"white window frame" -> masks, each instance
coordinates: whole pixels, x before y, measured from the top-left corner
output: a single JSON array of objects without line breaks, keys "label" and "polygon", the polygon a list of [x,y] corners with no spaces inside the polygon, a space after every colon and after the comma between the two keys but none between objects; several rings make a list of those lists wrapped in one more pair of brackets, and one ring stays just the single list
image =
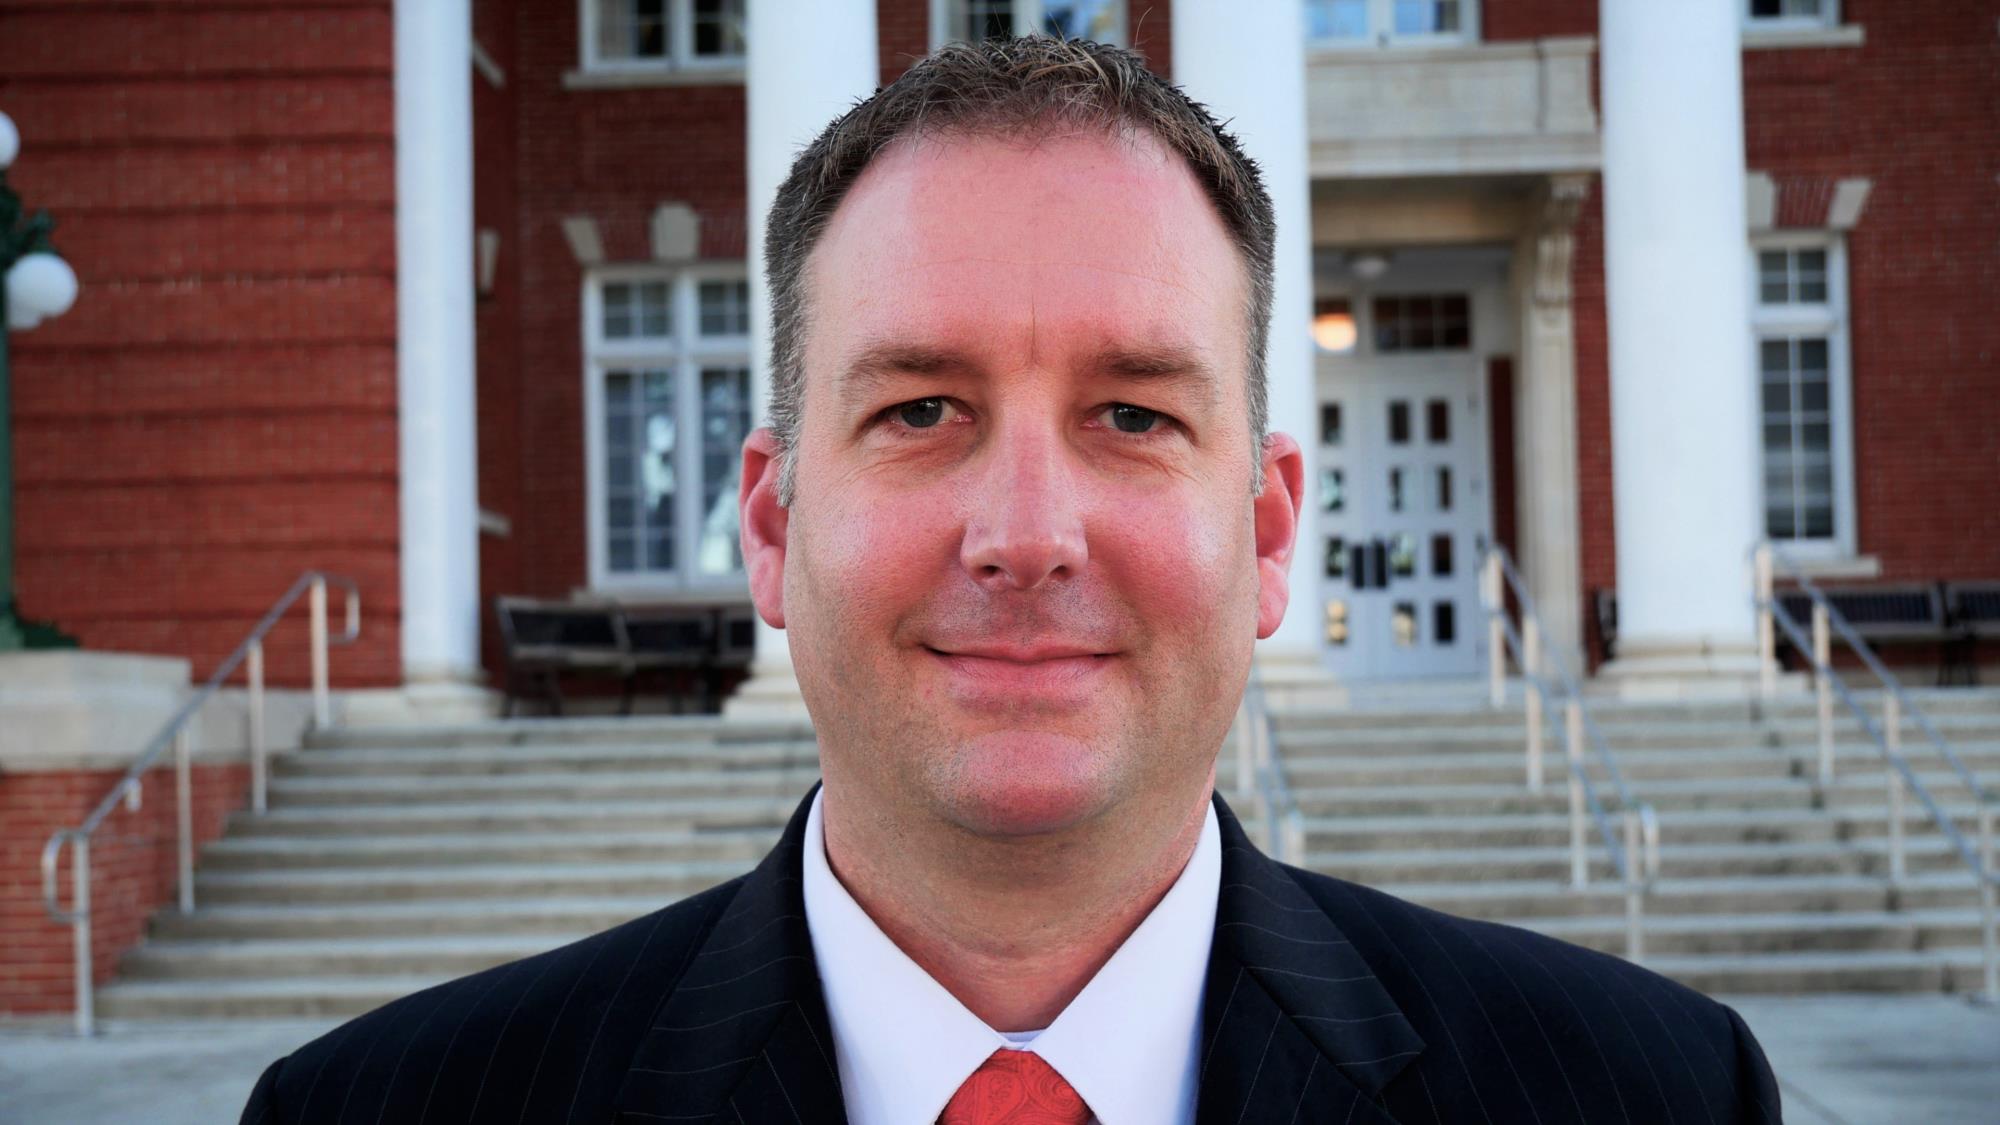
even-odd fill
[{"label": "white window frame", "polygon": [[[930,46],[934,50],[950,42],[964,41],[949,33],[961,0],[930,0]],[[1041,29],[1045,12],[1043,0],[1014,0],[1014,34],[1019,37]],[[1113,8],[1117,18],[1112,36],[1103,41],[1116,45],[1127,45],[1130,0],[1114,1]]]},{"label": "white window frame", "polygon": [[[1394,30],[1394,0],[1368,0],[1369,34],[1359,39],[1307,38],[1307,47],[1312,50],[1370,50],[1389,47],[1403,48],[1470,45],[1479,42],[1481,31],[1481,0],[1461,0],[1461,28],[1458,32],[1440,33],[1397,34]],[[1304,7],[1302,3],[1299,10],[1301,20],[1305,20]]]},{"label": "white window frame", "polygon": [[[1858,524],[1855,494],[1853,426],[1846,249],[1844,239],[1829,231],[1785,231],[1758,235],[1752,239],[1749,254],[1752,385],[1749,389],[1756,412],[1758,527],[1760,537],[1767,533],[1763,433],[1761,343],[1768,339],[1824,334],[1828,342],[1829,450],[1832,458],[1833,536],[1819,539],[1791,539],[1778,541],[1788,555],[1804,560],[1824,561],[1854,559],[1858,549]],[[1825,250],[1827,257],[1827,300],[1822,304],[1764,305],[1761,300],[1759,253],[1774,250]]]},{"label": "white window frame", "polygon": [[599,0],[577,0],[579,15],[579,65],[582,72],[592,74],[640,74],[687,71],[741,71],[746,65],[746,55],[697,56],[693,52],[693,0],[665,0],[668,28],[668,54],[661,58],[605,58],[599,55]]},{"label": "white window frame", "polygon": [[[699,372],[703,365],[751,366],[750,335],[701,337],[699,333],[699,284],[706,281],[746,282],[748,274],[744,263],[720,263],[673,269],[639,265],[604,266],[589,270],[582,284],[584,429],[585,433],[587,573],[590,591],[623,596],[688,592],[741,593],[747,591],[747,576],[742,570],[720,575],[699,573],[695,567],[702,519]],[[643,365],[667,369],[674,373],[677,482],[675,525],[676,565],[672,571],[613,572],[610,568],[606,502],[605,380],[609,371]],[[606,283],[668,281],[672,332],[666,338],[608,339],[602,334],[602,288]]]},{"label": "white window frame", "polygon": [[1750,32],[1783,31],[1815,31],[1840,27],[1840,0],[1820,0],[1823,10],[1816,16],[1776,16],[1758,17],[1751,13],[1752,0],[1738,0],[1743,29]]}]

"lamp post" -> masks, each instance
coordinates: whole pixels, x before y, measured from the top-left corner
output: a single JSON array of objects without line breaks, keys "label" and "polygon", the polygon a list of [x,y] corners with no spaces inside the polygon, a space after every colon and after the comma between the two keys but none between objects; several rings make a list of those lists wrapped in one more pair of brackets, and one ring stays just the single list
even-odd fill
[{"label": "lamp post", "polygon": [[11,403],[8,338],[11,331],[29,329],[68,310],[76,298],[79,283],[72,269],[54,252],[48,237],[55,223],[44,211],[24,218],[21,198],[7,183],[6,174],[19,150],[19,135],[11,119],[0,112],[0,309],[4,309],[5,325],[0,327],[0,653],[30,648],[72,647],[76,642],[49,625],[25,621],[16,608]]}]

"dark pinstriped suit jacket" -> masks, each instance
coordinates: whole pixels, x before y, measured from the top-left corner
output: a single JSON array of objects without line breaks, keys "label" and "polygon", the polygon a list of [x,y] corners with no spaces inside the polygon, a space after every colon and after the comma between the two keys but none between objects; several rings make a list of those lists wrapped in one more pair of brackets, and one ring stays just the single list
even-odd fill
[{"label": "dark pinstriped suit jacket", "polygon": [[[1219,797],[1223,879],[1205,997],[1200,1123],[1572,1122],[1695,1123],[1778,1122],[1780,1105],[1772,1074],[1750,1032],[1732,1010],[1633,965],[1525,931],[1443,915],[1359,886],[1283,866],[1256,851]],[[753,873],[586,940],[413,994],[351,1021],[267,1068],[241,1119],[251,1125],[334,1122],[445,1123],[843,1122],[844,1116],[829,1027],[803,913],[800,849],[807,805],[802,803],[777,846]]]}]

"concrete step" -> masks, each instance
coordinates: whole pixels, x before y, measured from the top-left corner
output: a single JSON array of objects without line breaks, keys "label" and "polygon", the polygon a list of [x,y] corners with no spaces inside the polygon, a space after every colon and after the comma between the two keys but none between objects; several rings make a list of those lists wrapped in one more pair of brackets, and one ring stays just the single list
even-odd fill
[{"label": "concrete step", "polygon": [[[1304,822],[1309,850],[1358,851],[1566,845],[1570,835],[1567,812],[1525,813],[1307,817]],[[1842,842],[1887,838],[1889,807],[1855,804],[1834,808],[1752,809],[1724,808],[1667,810],[1659,814],[1663,852],[1689,844],[1782,843],[1835,845]],[[1943,837],[1927,813],[1908,805],[1904,830],[1909,838]],[[1971,840],[1977,829],[1976,806],[1966,803],[1943,806],[1959,830]],[[1594,841],[1597,830],[1593,820],[1586,823]]]},{"label": "concrete step", "polygon": [[292,777],[274,778],[268,788],[273,807],[296,807],[313,805],[424,804],[502,800],[523,801],[679,800],[685,802],[789,797],[795,800],[819,778],[817,762],[794,769],[652,771],[549,772],[461,775]]},{"label": "concrete step", "polygon": [[266,903],[203,905],[186,916],[171,908],[153,916],[148,935],[161,940],[233,938],[335,938],[505,934],[526,935],[557,935],[599,932],[661,908],[679,897],[671,895],[640,895],[619,897],[566,896],[543,899],[485,899],[310,903],[278,906]]},{"label": "concrete step", "polygon": [[[1567,808],[1568,795],[1562,775],[1552,772],[1540,793],[1531,792],[1521,783],[1386,784],[1367,786],[1292,784],[1290,788],[1303,813],[1313,817],[1464,814],[1529,814]],[[1699,809],[1791,809],[1874,805],[1886,802],[1886,774],[1837,776],[1832,787],[1823,793],[1813,779],[1788,777],[1676,778],[1631,785],[1634,796],[1661,811]],[[1955,775],[1918,770],[1918,779],[1940,801],[1959,802],[1971,796]],[[1593,777],[1600,800],[1612,807],[1614,794],[1607,779]]]},{"label": "concrete step", "polygon": [[576,932],[563,935],[447,935],[318,939],[199,939],[148,941],[127,953],[119,964],[124,979],[242,979],[312,975],[317,977],[392,976],[451,978],[548,950],[589,935]]},{"label": "concrete step", "polygon": [[[1470,877],[1516,880],[1567,880],[1572,867],[1568,846],[1529,846],[1453,850],[1433,849],[1308,852],[1307,863],[1314,869],[1371,886]],[[1868,840],[1830,846],[1823,844],[1703,844],[1662,847],[1662,877],[1672,879],[1729,878],[1804,875],[1860,875],[1886,878],[1890,865],[1887,841]],[[1970,869],[1947,841],[1935,838],[1905,842],[1905,870],[1917,874],[1965,871],[1970,877]],[[1585,855],[1591,879],[1612,881],[1620,879],[1598,833],[1587,839]]]},{"label": "concrete step", "polygon": [[204,871],[220,871],[514,863],[727,860],[751,866],[777,841],[778,832],[761,827],[672,831],[591,831],[552,833],[441,833],[393,836],[228,836],[205,847],[199,859]]},{"label": "concrete step", "polygon": [[198,872],[196,876],[197,903],[352,903],[436,899],[630,896],[655,895],[663,899],[694,893],[746,872],[753,863],[727,860],[696,860],[679,862],[557,863],[485,865],[468,864],[386,869],[280,869],[234,872]]},{"label": "concrete step", "polygon": [[1931,950],[1876,950],[1763,953],[1730,956],[1666,955],[1645,958],[1645,966],[1709,994],[1796,994],[1842,992],[1932,992],[1973,993],[1983,986],[1982,952],[1976,947]]},{"label": "concrete step", "polygon": [[715,716],[647,716],[497,719],[473,723],[400,726],[336,727],[308,734],[308,745],[315,748],[377,748],[624,745],[700,740],[723,742],[810,742],[813,737],[809,723],[790,720],[756,721]]},{"label": "concrete step", "polygon": [[209,1018],[350,1017],[368,1012],[391,1001],[450,979],[444,976],[375,976],[350,978],[309,976],[301,977],[269,977],[233,980],[119,980],[101,987],[96,994],[98,1016],[109,1019],[152,1018],[200,1019]]},{"label": "concrete step", "polygon": [[702,798],[667,800],[536,801],[532,800],[459,801],[448,803],[274,807],[261,816],[242,811],[230,816],[229,835],[286,835],[569,832],[604,830],[681,830],[739,828],[782,828],[807,790],[802,788],[777,798]]},{"label": "concrete step", "polygon": [[[1885,879],[1854,875],[1799,875],[1659,880],[1645,902],[1646,916],[1744,914],[1811,911],[1874,912],[1905,909],[1964,908],[1976,904],[1978,895],[1971,872],[1919,873],[1892,887]],[[1483,879],[1379,884],[1383,891],[1448,913],[1505,921],[1523,918],[1620,914],[1625,910],[1624,887],[1609,882],[1593,883],[1580,891],[1550,879]]]},{"label": "concrete step", "polygon": [[[1524,744],[1516,743],[1498,749],[1453,749],[1390,754],[1354,754],[1342,749],[1285,747],[1284,766],[1292,784],[1393,785],[1525,782],[1527,765]],[[1619,771],[1636,786],[1648,781],[1696,777],[1714,779],[1741,777],[1808,778],[1818,775],[1817,746],[1732,748],[1686,747],[1613,751]],[[1988,785],[2000,785],[2000,741],[1953,746],[1963,763]],[[1872,743],[1836,746],[1835,775],[1878,773],[1887,767]],[[1551,742],[1544,750],[1544,776],[1559,779],[1567,768],[1561,743]],[[1948,769],[1941,759],[1925,757],[1912,748],[1908,755],[1917,768],[1941,772]],[[1592,772],[1603,773],[1600,760],[1591,759]],[[1232,768],[1233,761],[1225,758],[1223,768]]]},{"label": "concrete step", "polygon": [[654,743],[557,745],[539,743],[493,746],[467,745],[404,747],[318,747],[283,754],[272,759],[274,777],[363,777],[485,775],[523,773],[616,771],[674,773],[684,770],[755,771],[774,769],[817,768],[817,744],[812,742],[717,742],[706,739]]},{"label": "concrete step", "polygon": [[[1950,910],[1765,913],[1717,915],[1647,915],[1642,924],[1645,948],[1649,955],[1726,955],[1877,950],[1947,950],[1979,946],[1982,922],[1977,909]],[[1624,917],[1607,915],[1594,917],[1520,918],[1513,923],[1575,944],[1623,956],[1628,945]]]},{"label": "concrete step", "polygon": [[[1433,701],[1401,708],[1361,709],[1292,705],[1273,709],[1280,731],[1298,729],[1394,729],[1408,727],[1483,726],[1504,718],[1518,722],[1524,708],[1521,681],[1511,680],[1506,707],[1496,710],[1487,706],[1484,691],[1474,692],[1456,706],[1442,706]],[[1598,725],[1674,724],[1751,725],[1769,720],[1780,723],[1816,721],[1816,701],[1811,693],[1793,693],[1768,703],[1761,700],[1739,700],[1634,702],[1587,694],[1586,705]],[[1954,717],[2000,719],[2000,687],[1934,689],[1905,686],[1906,695],[1932,720]],[[1856,699],[1873,713],[1880,713],[1882,693],[1878,689],[1856,691]],[[1837,703],[1837,714],[1846,710]]]}]

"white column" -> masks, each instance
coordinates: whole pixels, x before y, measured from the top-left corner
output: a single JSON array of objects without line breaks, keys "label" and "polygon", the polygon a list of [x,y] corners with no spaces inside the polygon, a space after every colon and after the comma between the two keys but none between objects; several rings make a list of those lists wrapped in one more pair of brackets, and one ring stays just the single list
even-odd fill
[{"label": "white column", "polygon": [[[760,424],[767,420],[770,386],[769,290],[762,252],[768,213],[780,185],[801,149],[858,99],[872,94],[879,80],[875,0],[819,0],[807,5],[751,0],[747,17],[747,142],[753,411]],[[752,678],[727,705],[730,714],[803,713],[785,634],[758,621]]]},{"label": "white column", "polygon": [[1601,19],[1606,254],[1619,625],[1618,658],[1605,672],[1629,694],[1673,694],[1735,688],[1755,675],[1754,622],[1749,602],[1747,552],[1759,530],[1759,463],[1756,389],[1750,360],[1739,5],[1735,0],[1691,0],[1670,4],[1602,0]]},{"label": "white column", "polygon": [[[1232,131],[1261,170],[1276,213],[1275,293],[1266,364],[1271,428],[1295,436],[1306,451],[1316,447],[1318,404],[1310,330],[1312,307],[1311,241],[1303,18],[1296,3],[1242,3],[1238,0],[1176,0],[1172,8],[1173,79]],[[1321,678],[1316,567],[1323,549],[1317,520],[1316,471],[1308,462],[1302,518],[1290,574],[1291,605],[1277,632],[1258,647],[1267,682],[1286,677]]]},{"label": "white column", "polygon": [[396,0],[394,11],[394,104],[396,148],[400,556],[403,672],[408,686],[473,683],[479,675],[479,592],[473,289],[471,34],[469,0]]}]

